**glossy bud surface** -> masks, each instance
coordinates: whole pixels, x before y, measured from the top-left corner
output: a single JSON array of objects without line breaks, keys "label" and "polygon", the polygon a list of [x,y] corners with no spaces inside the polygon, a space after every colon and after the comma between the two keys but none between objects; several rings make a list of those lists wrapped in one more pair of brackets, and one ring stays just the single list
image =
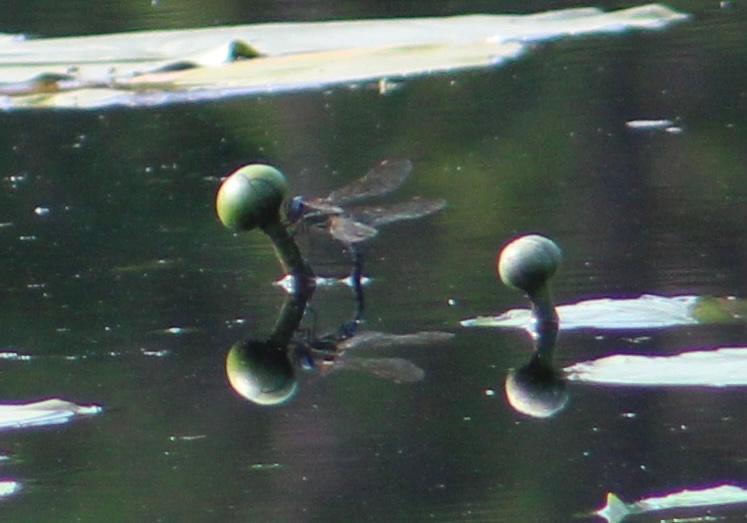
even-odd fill
[{"label": "glossy bud surface", "polygon": [[295,393],[297,386],[292,365],[285,352],[260,341],[251,340],[238,343],[231,348],[226,359],[226,370],[229,383],[235,391],[245,398],[259,405],[268,406],[281,404],[289,400]]},{"label": "glossy bud surface", "polygon": [[562,259],[561,249],[551,240],[541,235],[528,235],[517,238],[503,248],[498,258],[498,273],[501,279],[506,285],[517,288],[529,293],[545,285],[548,279],[554,275]]},{"label": "glossy bud surface", "polygon": [[216,210],[221,221],[228,229],[249,231],[257,227],[262,227],[271,222],[278,220],[280,206],[287,192],[287,183],[283,174],[272,166],[261,164],[250,164],[239,169],[226,178],[218,192],[216,202]]}]

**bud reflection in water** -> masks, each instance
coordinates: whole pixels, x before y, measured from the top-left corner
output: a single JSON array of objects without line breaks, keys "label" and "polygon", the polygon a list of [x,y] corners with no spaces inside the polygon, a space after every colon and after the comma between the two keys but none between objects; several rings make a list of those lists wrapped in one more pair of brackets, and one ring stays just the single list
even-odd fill
[{"label": "bud reflection in water", "polygon": [[355,313],[352,319],[342,324],[335,332],[319,337],[307,329],[299,329],[307,305],[313,291],[289,294],[271,334],[266,340],[254,339],[238,342],[229,350],[226,361],[226,367],[229,383],[241,396],[259,405],[278,405],[289,401],[299,389],[296,374],[297,369],[322,375],[344,369],[360,371],[397,383],[409,383],[421,381],[425,376],[425,372],[410,361],[400,358],[354,358],[347,355],[348,350],[365,348],[378,349],[405,346],[427,346],[444,343],[454,337],[451,332],[427,331],[401,335],[371,331],[360,331],[359,327],[363,322],[364,301],[361,280],[361,264],[357,263],[352,275],[356,299]]},{"label": "bud reflection in water", "polygon": [[[743,386],[747,381],[744,370],[747,365],[747,347],[724,347],[702,350],[690,350],[659,356],[631,354],[614,354],[595,360],[580,362],[560,370],[553,365],[553,357],[559,329],[558,316],[551,297],[548,280],[555,273],[561,257],[559,248],[549,239],[536,235],[527,235],[510,242],[499,255],[498,272],[503,282],[507,285],[524,291],[530,300],[532,321],[527,324],[534,343],[534,351],[528,364],[510,373],[505,386],[508,401],[517,411],[536,417],[549,417],[560,411],[568,401],[565,379],[583,383],[637,386],[689,386],[712,387]],[[683,303],[699,314],[692,315],[693,321],[733,321],[742,315],[735,312],[744,306],[742,300],[693,298],[686,299],[668,299],[667,303]],[[663,319],[639,314],[635,324],[644,327],[659,326]],[[635,300],[637,304],[665,300],[646,297]],[[614,316],[606,320],[614,325]]]},{"label": "bud reflection in water", "polygon": [[569,399],[565,382],[553,363],[554,351],[558,335],[558,317],[553,303],[548,281],[555,273],[562,259],[560,248],[549,239],[538,235],[526,235],[513,240],[502,249],[497,260],[498,273],[503,283],[524,292],[530,300],[534,319],[531,334],[534,345],[534,351],[528,364],[510,372],[506,379],[505,390],[508,402],[517,411],[530,416],[543,418],[555,415],[565,407]]}]

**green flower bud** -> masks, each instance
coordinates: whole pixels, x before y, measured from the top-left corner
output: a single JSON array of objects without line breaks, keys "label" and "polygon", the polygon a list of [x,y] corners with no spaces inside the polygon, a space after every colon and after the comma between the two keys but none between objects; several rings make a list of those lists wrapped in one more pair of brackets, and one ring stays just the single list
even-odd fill
[{"label": "green flower bud", "polygon": [[259,405],[268,406],[281,404],[289,400],[294,394],[297,388],[293,367],[285,351],[256,340],[236,343],[230,350],[226,359],[226,371],[229,382],[234,390],[245,398]]},{"label": "green flower bud", "polygon": [[272,166],[261,164],[250,164],[235,171],[223,182],[217,194],[216,207],[218,216],[223,224],[230,229],[248,231],[258,227],[262,227],[279,219],[279,211],[281,204],[287,193],[287,183],[283,174]]},{"label": "green flower bud", "polygon": [[499,256],[497,267],[500,278],[506,285],[520,289],[530,294],[545,285],[548,279],[554,275],[562,259],[561,249],[552,240],[539,235],[528,235],[517,238],[504,247]]}]

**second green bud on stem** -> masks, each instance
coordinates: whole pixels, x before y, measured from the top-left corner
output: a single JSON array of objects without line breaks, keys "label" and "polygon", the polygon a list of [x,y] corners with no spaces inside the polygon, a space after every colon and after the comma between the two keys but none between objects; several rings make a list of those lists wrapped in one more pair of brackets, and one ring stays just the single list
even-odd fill
[{"label": "second green bud on stem", "polygon": [[522,290],[530,299],[535,318],[534,336],[537,355],[540,359],[546,359],[549,364],[557,337],[558,323],[557,313],[553,303],[548,283],[559,267],[562,257],[561,249],[551,240],[543,236],[533,234],[520,237],[507,244],[499,254],[497,266],[499,276],[505,285]]}]

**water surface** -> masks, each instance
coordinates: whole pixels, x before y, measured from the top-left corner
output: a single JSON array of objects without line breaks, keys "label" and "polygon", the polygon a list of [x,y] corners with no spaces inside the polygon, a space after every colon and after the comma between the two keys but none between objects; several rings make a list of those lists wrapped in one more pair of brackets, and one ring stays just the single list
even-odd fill
[{"label": "water surface", "polygon": [[[364,86],[191,105],[84,112],[15,112],[0,115],[0,251],[3,257],[0,349],[30,355],[30,359],[1,362],[3,402],[22,402],[51,397],[104,406],[102,414],[63,425],[2,433],[1,475],[23,486],[0,505],[7,521],[212,521],[570,521],[574,515],[601,507],[609,490],[628,500],[699,486],[745,481],[744,389],[644,389],[569,385],[569,407],[552,419],[534,420],[513,411],[502,398],[506,372],[527,362],[532,343],[522,331],[463,329],[460,319],[524,306],[524,298],[496,282],[493,259],[502,243],[520,232],[540,232],[556,239],[567,257],[553,284],[558,302],[643,294],[747,297],[744,82],[746,17],[741,6],[676,2],[670,6],[694,14],[693,21],[659,32],[588,38],[547,44],[523,60],[496,69],[415,79],[385,96]],[[268,241],[260,234],[231,235],[216,219],[213,204],[220,178],[245,162],[266,161],[284,170],[294,192],[318,197],[355,178],[383,158],[411,158],[414,175],[389,202],[418,195],[449,200],[445,211],[423,220],[386,226],[367,248],[366,328],[396,333],[443,329],[457,334],[449,345],[371,351],[363,356],[406,358],[425,371],[424,381],[402,385],[353,371],[300,377],[298,396],[284,406],[261,409],[236,395],[225,380],[225,355],[237,339],[268,334],[285,296],[272,282],[281,274]],[[556,359],[561,367],[619,352],[669,354],[688,348],[745,345],[744,324],[686,326],[638,332],[562,332]],[[263,21],[237,4],[221,2],[222,15],[159,3],[169,18],[139,12],[85,25],[80,10],[57,26],[56,10],[19,11],[6,30],[47,35]],[[350,288],[318,289],[312,303],[320,331],[335,328],[355,311]],[[335,243],[315,240],[301,243],[319,273],[345,276],[349,259]],[[263,20],[385,15],[359,3],[335,13],[297,12],[282,3]],[[420,2],[402,15],[467,13],[477,7],[457,2],[435,13]],[[682,132],[631,128],[626,121],[670,119]],[[563,7],[564,2],[506,3],[506,13]],[[740,507],[720,512],[736,519],[747,513]]]}]

